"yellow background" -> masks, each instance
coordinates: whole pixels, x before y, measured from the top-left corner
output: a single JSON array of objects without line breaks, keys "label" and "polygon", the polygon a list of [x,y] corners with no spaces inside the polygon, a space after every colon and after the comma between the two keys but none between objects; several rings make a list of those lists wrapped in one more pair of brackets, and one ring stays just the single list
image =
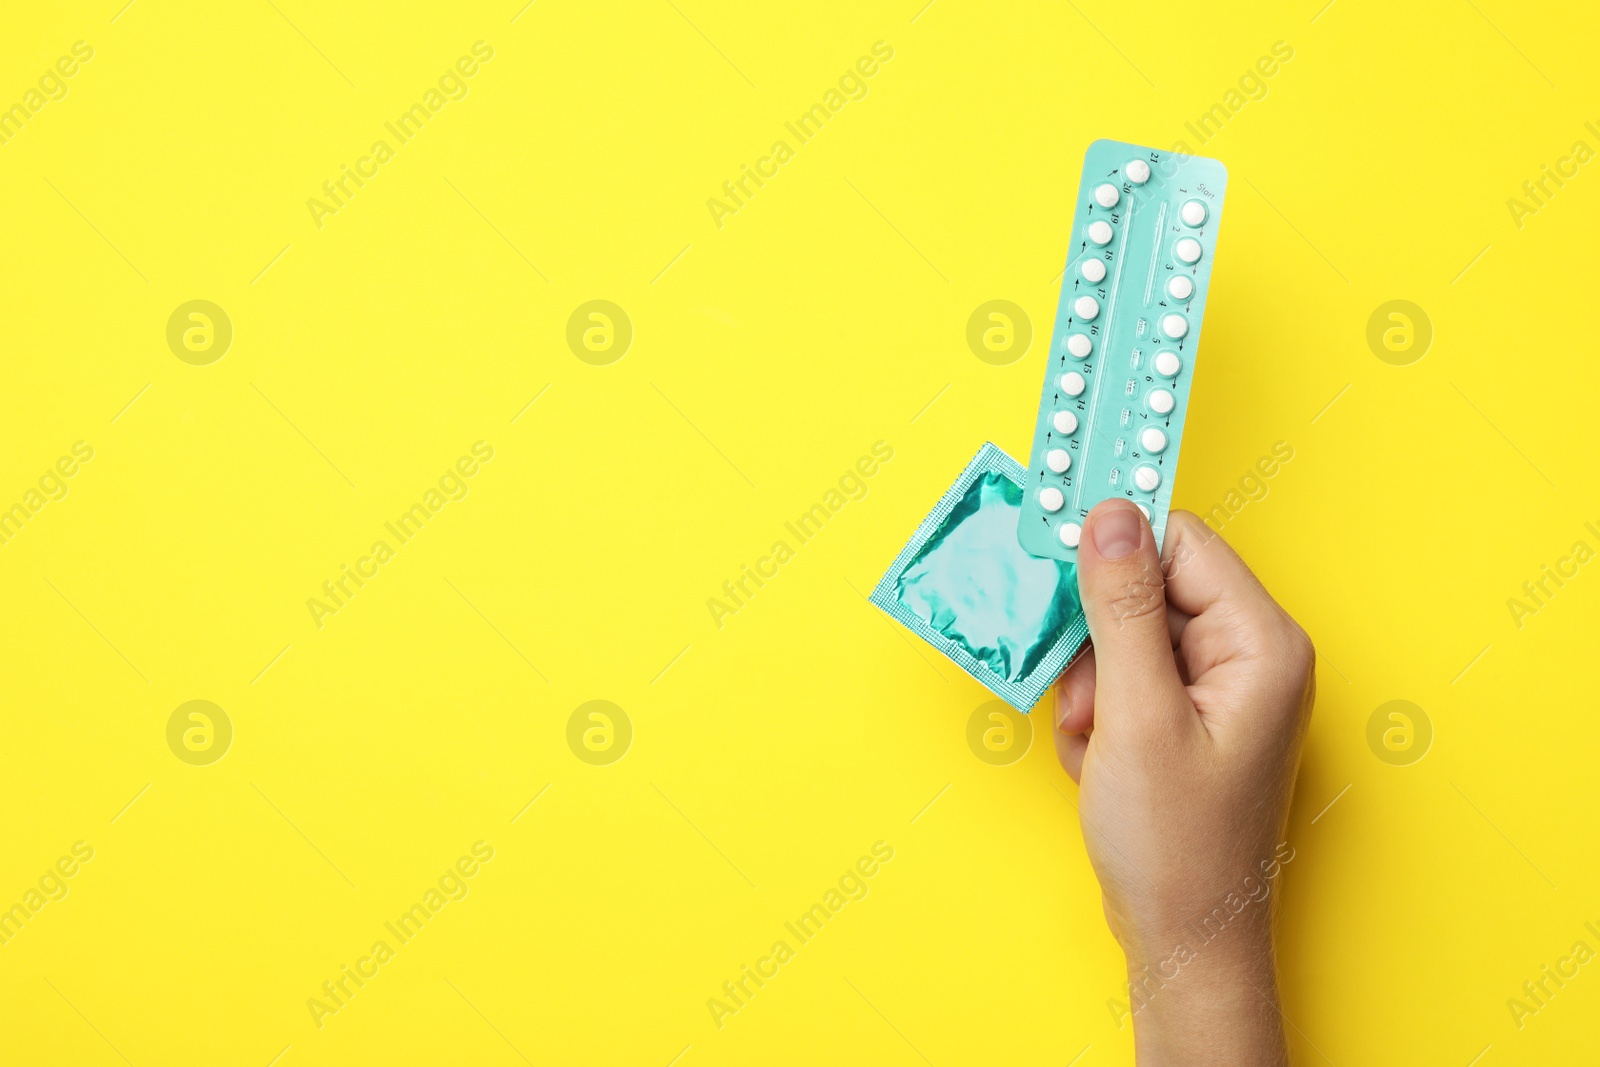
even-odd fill
[{"label": "yellow background", "polygon": [[[0,37],[0,103],[17,100],[79,39],[95,54],[0,153],[4,229],[0,503],[14,503],[79,439],[96,454],[0,553],[4,690],[0,904],[19,900],[80,839],[96,854],[0,952],[0,1062],[89,1064],[668,1063],[1129,1063],[1132,1040],[1106,1007],[1122,981],[1064,776],[1045,735],[1013,766],[986,766],[966,745],[967,720],[990,694],[888,622],[861,597],[983,439],[1025,459],[1083,149],[1101,136],[1221,157],[1232,180],[1177,501],[1207,512],[1281,440],[1295,455],[1223,531],[1318,642],[1320,693],[1298,788],[1282,900],[1283,992],[1298,1063],[1545,1065],[1593,1057],[1600,965],[1589,965],[1519,1030],[1505,1003],[1600,921],[1593,825],[1600,740],[1592,678],[1600,564],[1589,564],[1519,629],[1505,603],[1599,525],[1592,306],[1600,171],[1590,164],[1518,229],[1505,202],[1581,139],[1598,149],[1592,12],[1491,0],[1194,5],[831,3],[784,9],[718,0],[330,6],[291,0],[11,5]],[[319,1030],[305,1004],[479,839],[496,849],[469,887]],[[305,605],[479,439],[496,451],[455,500],[319,630]],[[854,901],[719,1030],[706,1005],[878,840],[896,851]],[[320,230],[305,205],[480,39],[495,57]],[[714,626],[706,604],[881,439],[895,456],[737,615]],[[895,52],[830,124],[719,229],[705,205],[881,39]],[[220,763],[186,766],[165,742],[172,709],[197,698],[225,708],[236,734]],[[1026,356],[997,368],[968,350],[967,316],[993,298],[1024,307],[1036,336]],[[1367,318],[1392,298],[1425,308],[1435,340],[1420,362],[1391,367],[1367,348]],[[193,298],[225,308],[235,339],[220,362],[191,367],[166,346],[167,318]],[[635,336],[621,361],[594,367],[567,348],[567,318],[592,298],[624,307]],[[592,698],[623,707],[635,737],[619,763],[588,766],[566,744],[568,716]],[[1422,707],[1435,735],[1421,762],[1391,767],[1367,746],[1368,717],[1392,698]],[[1205,144],[1185,131],[1281,40],[1295,53]]]}]

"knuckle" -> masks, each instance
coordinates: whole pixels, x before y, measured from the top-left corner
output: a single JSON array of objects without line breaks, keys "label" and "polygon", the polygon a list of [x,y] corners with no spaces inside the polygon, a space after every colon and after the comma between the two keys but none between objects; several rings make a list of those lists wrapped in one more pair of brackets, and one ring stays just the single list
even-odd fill
[{"label": "knuckle", "polygon": [[1314,669],[1316,654],[1314,643],[1308,633],[1297,623],[1290,619],[1287,623],[1287,632],[1285,636],[1285,646],[1291,662],[1297,667],[1302,675],[1309,675]]},{"label": "knuckle", "polygon": [[1215,540],[1220,540],[1220,535],[1198,515],[1191,511],[1179,509],[1170,512],[1167,521],[1169,536],[1174,532],[1182,539],[1192,541],[1196,549]]},{"label": "knuckle", "polygon": [[1177,539],[1176,545],[1169,548],[1162,560],[1162,568],[1165,579],[1169,581],[1176,579],[1187,565],[1196,559],[1200,550],[1200,544],[1193,539],[1185,537]]},{"label": "knuckle", "polygon": [[1174,509],[1169,512],[1167,526],[1169,530],[1177,527],[1182,534],[1197,533],[1202,531],[1209,532],[1209,528],[1195,512],[1185,509]]},{"label": "knuckle", "polygon": [[1164,608],[1164,579],[1161,569],[1142,562],[1136,569],[1116,581],[1105,602],[1107,613],[1112,620],[1120,623],[1149,615]]}]

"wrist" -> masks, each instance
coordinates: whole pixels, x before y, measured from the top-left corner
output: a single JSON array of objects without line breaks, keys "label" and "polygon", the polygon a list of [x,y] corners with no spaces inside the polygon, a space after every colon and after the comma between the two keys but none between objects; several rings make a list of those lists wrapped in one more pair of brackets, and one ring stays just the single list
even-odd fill
[{"label": "wrist", "polygon": [[1173,913],[1145,914],[1136,921],[1121,923],[1119,936],[1130,975],[1148,973],[1163,981],[1171,981],[1201,962],[1209,968],[1224,965],[1240,966],[1272,954],[1274,910],[1272,901],[1243,903],[1238,912],[1223,906],[1192,918]]},{"label": "wrist", "polygon": [[1231,1067],[1277,1067],[1287,1062],[1278,998],[1270,919],[1240,924],[1221,931],[1196,926],[1164,935],[1146,935],[1128,953],[1128,1002],[1123,1024],[1132,1023],[1139,1067],[1227,1065]]},{"label": "wrist", "polygon": [[1169,890],[1122,894],[1107,900],[1107,916],[1129,962],[1130,973],[1147,967],[1163,979],[1188,966],[1192,955],[1244,962],[1255,956],[1270,956],[1278,897],[1276,880],[1293,856],[1286,843],[1279,844],[1272,858],[1259,862],[1260,877],[1247,865],[1236,866],[1233,880],[1224,872],[1206,877],[1162,878]]}]

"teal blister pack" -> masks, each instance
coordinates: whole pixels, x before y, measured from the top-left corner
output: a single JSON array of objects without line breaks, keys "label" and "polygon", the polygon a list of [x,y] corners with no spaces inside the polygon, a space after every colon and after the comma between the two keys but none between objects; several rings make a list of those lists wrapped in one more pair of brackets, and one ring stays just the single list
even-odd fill
[{"label": "teal blister pack", "polygon": [[1032,554],[1075,562],[1083,522],[1093,505],[1116,495],[1134,501],[1150,520],[1158,547],[1163,539],[1212,270],[1228,172],[1219,161],[1099,139],[1087,151],[1043,387],[1017,535],[1022,546]]},{"label": "teal blister pack", "polygon": [[874,604],[946,656],[1005,701],[1026,714],[1085,643],[1089,632],[1077,588],[1075,564],[1028,553],[1018,542],[1016,530],[1025,494],[1026,470],[998,447],[986,443],[917,529],[868,598]]}]

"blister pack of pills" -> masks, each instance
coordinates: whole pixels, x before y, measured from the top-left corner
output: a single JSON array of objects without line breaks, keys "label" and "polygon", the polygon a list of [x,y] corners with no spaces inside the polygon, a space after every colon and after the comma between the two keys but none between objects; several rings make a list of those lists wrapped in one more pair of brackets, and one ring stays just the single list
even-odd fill
[{"label": "blister pack of pills", "polygon": [[1227,174],[1221,162],[1100,139],[1086,153],[1069,250],[1040,403],[1018,531],[1019,543],[1033,554],[1075,562],[1084,519],[1095,504],[1119,494],[1135,502],[1150,521],[1159,547],[1163,538],[1215,252]]}]

